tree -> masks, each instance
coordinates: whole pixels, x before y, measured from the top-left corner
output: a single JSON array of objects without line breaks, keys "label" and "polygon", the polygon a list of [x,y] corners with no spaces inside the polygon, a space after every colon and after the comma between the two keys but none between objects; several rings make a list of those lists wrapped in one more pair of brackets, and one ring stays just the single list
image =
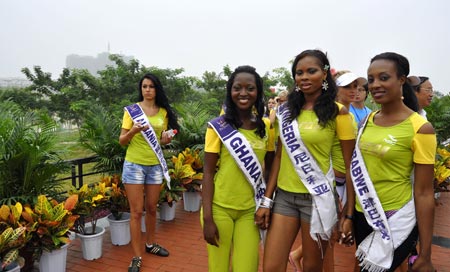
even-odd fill
[{"label": "tree", "polygon": [[205,71],[202,76],[202,79],[196,82],[200,91],[205,90],[202,94],[203,98],[202,101],[203,106],[207,111],[210,115],[217,116],[225,100],[227,79],[224,78],[224,75],[228,77],[232,74],[228,66],[225,66],[222,72],[218,74],[215,72],[211,72]]},{"label": "tree", "polygon": [[33,93],[29,90],[25,88],[6,88],[1,90],[0,91],[0,101],[4,101],[9,100],[15,103],[21,107],[24,111],[31,110],[40,109],[49,107],[41,103],[39,98],[40,96]]},{"label": "tree", "polygon": [[292,78],[291,72],[286,68],[284,67],[279,67],[281,68],[276,68],[272,70],[272,76],[270,73],[266,73],[263,78],[264,80],[264,86],[265,84],[267,91],[269,87],[274,86],[282,86],[286,88],[288,90],[292,90],[294,87],[294,81]]},{"label": "tree", "polygon": [[93,90],[92,95],[98,103],[106,107],[109,105],[115,104],[119,101],[123,99],[134,101],[136,101],[138,96],[138,82],[146,71],[146,68],[140,65],[138,60],[134,59],[126,63],[120,55],[113,55],[108,58],[115,63],[115,66],[107,66],[107,68],[99,72],[98,84],[92,84],[91,89]]},{"label": "tree", "polygon": [[196,81],[194,77],[185,77],[180,75],[185,71],[181,68],[177,69],[162,69],[155,67],[151,67],[145,70],[156,75],[160,80],[165,90],[167,96],[171,104],[180,103],[191,100],[190,96],[194,94],[195,92],[193,88],[195,81]]},{"label": "tree", "polygon": [[51,73],[45,72],[43,72],[40,66],[34,66],[33,70],[34,74],[27,68],[23,68],[21,71],[24,73],[28,80],[32,82],[32,84],[29,88],[32,90],[36,91],[36,92],[46,96],[50,96],[57,88],[57,83],[51,79]]},{"label": "tree", "polygon": [[434,97],[432,103],[425,109],[427,113],[427,118],[433,126],[435,130],[439,144],[443,142],[450,138],[450,94],[444,96],[443,94],[437,92]]}]

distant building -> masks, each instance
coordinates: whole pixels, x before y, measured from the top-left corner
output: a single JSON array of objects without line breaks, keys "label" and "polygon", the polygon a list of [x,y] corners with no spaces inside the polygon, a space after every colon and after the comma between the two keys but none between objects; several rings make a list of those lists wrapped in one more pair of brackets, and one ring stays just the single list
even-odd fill
[{"label": "distant building", "polygon": [[27,87],[31,85],[31,82],[24,78],[12,77],[6,77],[4,78],[0,78],[0,88],[8,88],[12,87],[21,88]]},{"label": "distant building", "polygon": [[[74,54],[68,55],[66,58],[66,67],[70,69],[86,69],[93,75],[97,75],[97,72],[106,69],[107,66],[115,66],[115,63],[110,60],[109,57],[110,53],[104,52],[97,55],[97,57],[87,56],[82,56]],[[126,56],[122,55],[124,61],[127,62],[135,58],[132,56]]]}]

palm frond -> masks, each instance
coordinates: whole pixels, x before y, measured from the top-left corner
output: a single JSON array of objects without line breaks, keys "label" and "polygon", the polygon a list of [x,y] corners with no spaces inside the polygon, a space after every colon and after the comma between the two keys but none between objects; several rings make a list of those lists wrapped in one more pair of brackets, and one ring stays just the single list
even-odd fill
[{"label": "palm frond", "polygon": [[55,136],[56,124],[49,116],[36,111],[30,111],[25,113],[18,108],[8,103],[0,103],[0,115],[4,121],[0,127],[0,145],[2,148],[0,156],[0,198],[9,198],[17,196],[31,196],[41,194],[46,194],[57,189],[59,184],[54,181],[57,174],[65,170],[67,166],[59,156],[58,152],[54,151],[56,142]]},{"label": "palm frond", "polygon": [[194,147],[202,147],[204,144],[206,128],[207,128],[207,123],[212,117],[207,110],[203,107],[201,103],[197,101],[198,102],[188,102],[180,104],[175,107],[179,115],[179,119],[180,129],[179,133],[174,137],[171,144],[171,148],[176,149],[180,152],[187,147],[193,148]]},{"label": "palm frond", "polygon": [[94,170],[101,172],[107,172],[111,174],[120,173],[122,170],[125,153],[125,148],[120,145],[118,141],[121,128],[121,124],[120,120],[109,112],[102,106],[97,105],[90,108],[83,121],[80,132],[80,141],[82,145],[93,152],[98,156],[95,160]]}]

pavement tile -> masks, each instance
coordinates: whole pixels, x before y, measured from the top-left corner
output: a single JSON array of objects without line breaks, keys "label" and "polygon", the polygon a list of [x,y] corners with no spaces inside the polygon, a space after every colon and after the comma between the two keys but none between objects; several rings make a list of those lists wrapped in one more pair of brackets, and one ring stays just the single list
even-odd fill
[{"label": "pavement tile", "polygon": [[[182,200],[177,207],[176,216],[173,221],[158,221],[156,238],[158,242],[169,250],[171,256],[164,258],[147,254],[143,255],[143,266],[141,272],[208,272],[206,244],[204,241],[199,218],[199,212],[187,212],[183,210]],[[131,245],[113,246],[110,241],[109,230],[104,236],[102,258],[92,261],[83,261],[79,240],[75,239],[69,247],[67,259],[67,272],[102,271],[114,272],[126,270],[132,257]],[[450,193],[441,193],[440,206],[436,207],[434,232],[436,244],[440,237],[450,239],[450,218],[447,213],[450,206]],[[334,249],[335,255],[335,272],[351,272],[354,262],[354,247],[347,247],[336,245]],[[433,245],[432,250],[432,259],[437,271],[450,271],[450,249],[439,245]],[[261,262],[259,271],[262,271],[262,249],[260,249]],[[287,271],[294,271],[292,266],[288,265]],[[293,246],[296,247],[300,242],[298,238]]]}]

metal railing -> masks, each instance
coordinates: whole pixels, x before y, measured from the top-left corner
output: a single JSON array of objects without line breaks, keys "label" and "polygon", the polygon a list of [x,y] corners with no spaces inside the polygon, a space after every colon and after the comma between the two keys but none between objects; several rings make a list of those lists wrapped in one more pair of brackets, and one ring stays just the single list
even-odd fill
[{"label": "metal railing", "polygon": [[83,186],[83,177],[84,177],[97,174],[102,173],[102,171],[95,171],[84,173],[83,169],[83,165],[86,164],[94,162],[97,157],[98,156],[93,156],[89,157],[83,158],[68,160],[65,161],[70,164],[71,164],[71,174],[70,176],[57,179],[57,181],[70,180],[72,181],[72,185],[77,189]]}]

